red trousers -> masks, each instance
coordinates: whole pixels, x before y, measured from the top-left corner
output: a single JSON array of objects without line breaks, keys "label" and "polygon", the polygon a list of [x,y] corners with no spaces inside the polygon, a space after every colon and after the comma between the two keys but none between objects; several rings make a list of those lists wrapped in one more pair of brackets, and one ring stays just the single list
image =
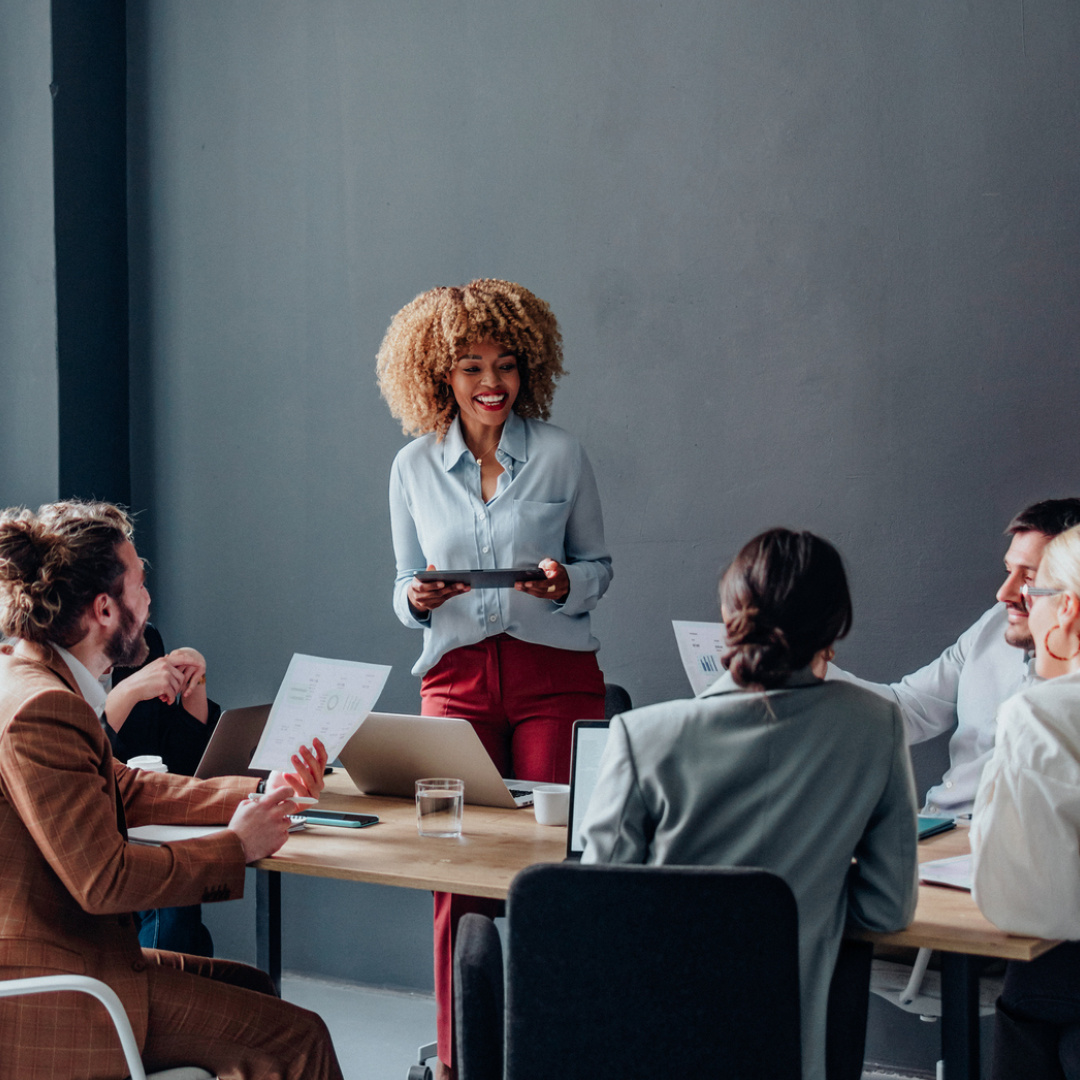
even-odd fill
[{"label": "red trousers", "polygon": [[[569,781],[573,722],[580,719],[602,719],[604,715],[604,681],[594,653],[572,651],[524,642],[503,633],[474,645],[461,647],[448,653],[422,677],[422,714],[460,717],[470,721],[503,777],[564,783]],[[438,892],[434,896],[434,958],[437,1017],[438,1058],[450,1067],[453,1063],[453,1015],[452,962],[458,919],[472,910],[493,917],[503,913],[502,901]]]}]

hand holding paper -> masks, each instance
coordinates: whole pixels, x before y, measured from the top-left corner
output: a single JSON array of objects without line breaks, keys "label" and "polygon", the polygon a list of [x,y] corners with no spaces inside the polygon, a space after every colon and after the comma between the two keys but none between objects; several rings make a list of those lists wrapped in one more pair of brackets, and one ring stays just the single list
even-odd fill
[{"label": "hand holding paper", "polygon": [[290,794],[318,799],[325,784],[324,771],[328,759],[325,747],[319,738],[314,738],[312,749],[302,745],[297,754],[292,755],[293,772],[273,771],[267,781],[266,792],[270,794],[282,788],[287,788]]}]

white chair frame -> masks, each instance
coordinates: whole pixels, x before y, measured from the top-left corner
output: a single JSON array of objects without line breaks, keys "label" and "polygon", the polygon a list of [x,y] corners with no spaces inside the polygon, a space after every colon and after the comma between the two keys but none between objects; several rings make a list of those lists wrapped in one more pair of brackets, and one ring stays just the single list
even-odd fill
[{"label": "white chair frame", "polygon": [[122,1003],[116,993],[104,982],[87,976],[72,974],[63,974],[4,980],[0,980],[0,997],[51,992],[72,991],[90,994],[103,1004],[115,1026],[130,1075],[130,1080],[214,1080],[212,1074],[200,1068],[185,1067],[156,1072],[148,1075],[145,1071],[132,1028]]}]

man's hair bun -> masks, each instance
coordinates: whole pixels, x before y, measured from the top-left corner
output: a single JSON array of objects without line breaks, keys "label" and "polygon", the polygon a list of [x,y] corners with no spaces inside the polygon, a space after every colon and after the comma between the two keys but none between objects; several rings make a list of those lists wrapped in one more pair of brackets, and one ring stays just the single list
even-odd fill
[{"label": "man's hair bun", "polygon": [[53,642],[67,648],[83,637],[83,616],[88,605],[102,592],[118,598],[121,594],[125,567],[117,548],[132,535],[131,521],[123,510],[106,503],[70,502],[43,505],[37,513],[19,507],[0,512],[0,630],[8,636],[38,642]]}]

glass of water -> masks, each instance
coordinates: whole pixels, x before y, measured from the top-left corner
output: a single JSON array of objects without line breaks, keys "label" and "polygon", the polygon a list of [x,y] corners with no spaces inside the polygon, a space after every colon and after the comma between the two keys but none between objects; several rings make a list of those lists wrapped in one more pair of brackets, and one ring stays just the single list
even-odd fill
[{"label": "glass of water", "polygon": [[426,778],[415,781],[417,825],[419,835],[431,837],[459,837],[462,830],[462,816],[464,796],[464,784],[462,780],[449,778]]}]

